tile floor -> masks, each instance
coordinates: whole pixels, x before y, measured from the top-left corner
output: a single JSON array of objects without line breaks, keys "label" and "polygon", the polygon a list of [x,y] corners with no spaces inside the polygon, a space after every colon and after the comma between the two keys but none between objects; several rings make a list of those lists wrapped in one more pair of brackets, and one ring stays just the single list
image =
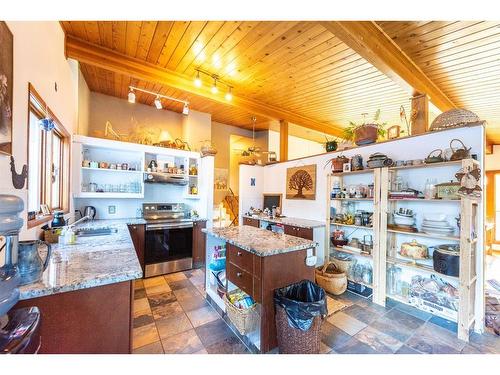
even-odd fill
[{"label": "tile floor", "polygon": [[[385,307],[381,307],[360,296],[348,292],[340,296],[333,297],[349,305],[344,309],[332,315],[323,323],[321,353],[362,354],[388,353],[403,354],[436,353],[443,354],[455,354],[500,353],[500,336],[472,334],[470,342],[466,343],[456,338],[456,324],[410,307],[392,301]],[[135,285],[135,292],[133,342],[133,353],[143,354],[170,353],[222,354],[237,353],[250,353],[247,349],[204,298],[204,272],[198,269],[142,280],[138,280]]]}]

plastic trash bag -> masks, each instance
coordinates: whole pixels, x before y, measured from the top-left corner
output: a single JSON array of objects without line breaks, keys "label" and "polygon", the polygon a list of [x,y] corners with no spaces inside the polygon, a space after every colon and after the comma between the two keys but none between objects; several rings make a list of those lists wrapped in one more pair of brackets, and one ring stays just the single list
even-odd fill
[{"label": "plastic trash bag", "polygon": [[303,280],[298,283],[292,284],[286,287],[274,290],[274,296],[275,305],[283,307],[287,315],[289,326],[304,331],[309,330],[315,317],[320,315],[324,318],[327,314],[326,292],[320,286],[308,280]]}]

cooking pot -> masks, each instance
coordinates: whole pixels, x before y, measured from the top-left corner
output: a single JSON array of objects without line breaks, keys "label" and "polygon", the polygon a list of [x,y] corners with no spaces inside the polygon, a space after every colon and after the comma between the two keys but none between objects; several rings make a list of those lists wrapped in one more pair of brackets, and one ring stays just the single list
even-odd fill
[{"label": "cooking pot", "polygon": [[444,244],[431,248],[435,251],[433,251],[433,267],[435,271],[448,276],[459,277],[460,259],[460,249],[458,244]]}]

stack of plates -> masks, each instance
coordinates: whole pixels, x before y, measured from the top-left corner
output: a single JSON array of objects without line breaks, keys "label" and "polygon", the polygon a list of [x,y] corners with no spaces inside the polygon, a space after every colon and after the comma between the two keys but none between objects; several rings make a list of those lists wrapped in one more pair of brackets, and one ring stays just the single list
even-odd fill
[{"label": "stack of plates", "polygon": [[427,218],[423,220],[422,227],[422,231],[429,234],[433,234],[445,236],[449,236],[453,235],[455,231],[454,227],[450,226],[447,220],[431,220]]}]

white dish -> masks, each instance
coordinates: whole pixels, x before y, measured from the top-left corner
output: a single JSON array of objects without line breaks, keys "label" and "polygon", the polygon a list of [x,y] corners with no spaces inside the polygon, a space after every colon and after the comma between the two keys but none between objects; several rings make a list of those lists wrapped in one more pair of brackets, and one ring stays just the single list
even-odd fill
[{"label": "white dish", "polygon": [[431,221],[437,221],[439,222],[446,221],[446,216],[445,214],[437,213],[426,213],[424,217],[424,220]]},{"label": "white dish", "polygon": [[422,224],[423,226],[436,227],[442,228],[445,227],[450,227],[449,223],[446,221],[432,221],[424,220]]},{"label": "white dish", "polygon": [[444,227],[438,227],[432,226],[422,225],[422,228],[437,231],[454,231],[454,228],[450,226]]}]

